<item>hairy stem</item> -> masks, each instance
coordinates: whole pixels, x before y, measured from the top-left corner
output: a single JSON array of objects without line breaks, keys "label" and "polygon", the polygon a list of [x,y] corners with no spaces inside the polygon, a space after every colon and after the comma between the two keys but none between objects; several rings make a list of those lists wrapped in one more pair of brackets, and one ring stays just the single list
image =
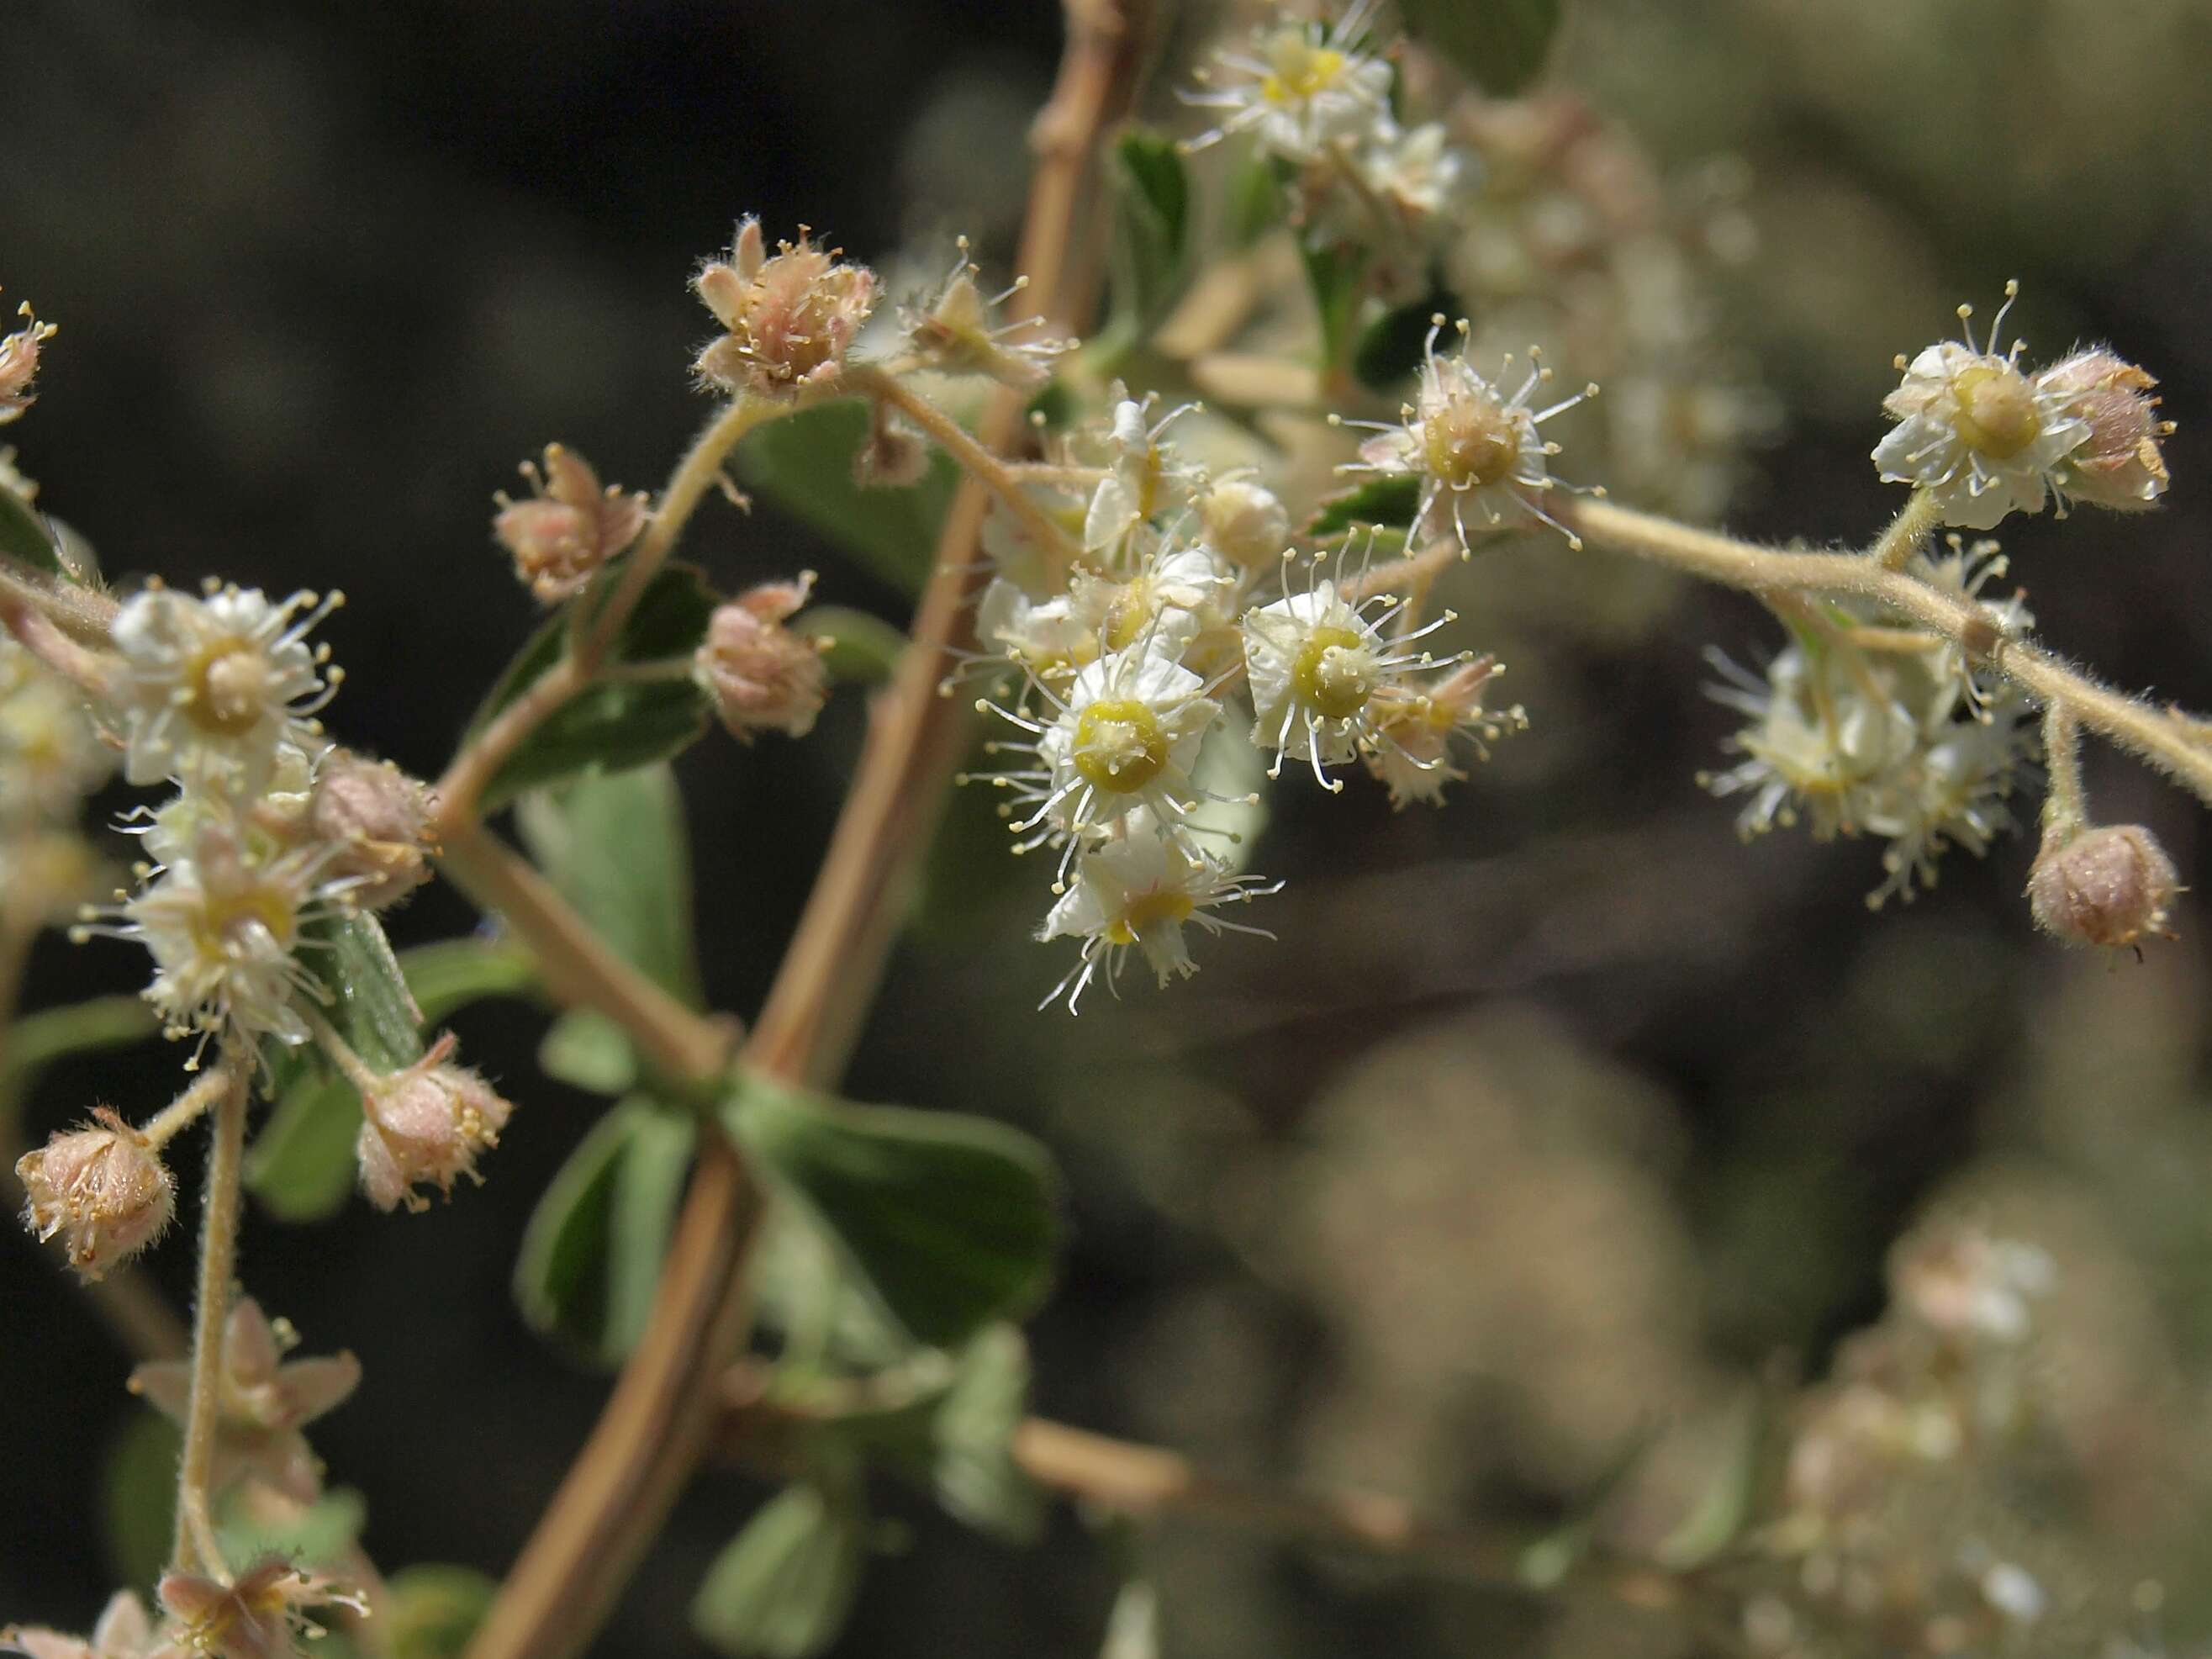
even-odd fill
[{"label": "hairy stem", "polygon": [[[470,1659],[568,1659],[588,1644],[703,1451],[712,1426],[715,1379],[740,1348],[750,1316],[744,1273],[760,1198],[732,1147],[708,1135],[645,1332],[592,1432],[471,1644]],[[856,777],[807,907],[745,1053],[748,1062],[782,1078],[818,1079],[838,1071],[890,943],[903,878],[920,848],[966,732],[966,711],[935,692],[964,630],[987,493],[971,477],[956,495],[939,548],[939,567],[895,681],[880,697]],[[1022,300],[1037,314],[1058,318],[1067,247],[1081,229],[1098,136],[1128,106],[1143,33],[1138,23],[1146,0],[1068,0],[1068,41],[1054,94],[1035,131],[1039,155],[1019,262],[1033,280]],[[1002,390],[993,400],[980,437],[987,449],[1006,451],[1021,430],[1019,395]],[[457,872],[488,896],[515,873],[464,847]],[[508,910],[519,935],[535,941],[534,925]]]},{"label": "hairy stem", "polygon": [[2080,725],[2073,711],[2063,703],[2054,702],[2046,708],[2044,722],[2044,739],[2048,787],[2041,818],[2045,847],[2062,846],[2086,828],[2089,822],[2080,763]]},{"label": "hairy stem", "polygon": [[2045,706],[2063,706],[2081,725],[2141,758],[2212,806],[2212,745],[2204,742],[2199,724],[2103,685],[2030,641],[2005,636],[1993,623],[1983,606],[1960,594],[1946,592],[1859,554],[1784,553],[1602,501],[1585,500],[1563,505],[1562,518],[1592,544],[1675,568],[1706,580],[1757,594],[1795,593],[1865,598],[1886,605],[1932,634],[1958,642],[1970,660],[1985,663],[2019,684]]},{"label": "hairy stem", "polygon": [[1886,571],[1901,571],[1939,522],[1941,508],[1934,495],[1927,490],[1916,489],[1909,497],[1906,504],[1869,550],[1869,558]]},{"label": "hairy stem", "polygon": [[227,1071],[220,1068],[198,1079],[137,1131],[151,1148],[158,1151],[177,1134],[203,1116],[231,1086]]},{"label": "hairy stem", "polygon": [[994,494],[1043,548],[1050,551],[1061,564],[1071,564],[1079,558],[1083,550],[1040,503],[1023,489],[1012,469],[991,448],[980,442],[935,404],[917,393],[894,375],[871,366],[856,366],[847,373],[849,387],[896,409],[947,453],[974,478]]},{"label": "hairy stem", "polygon": [[221,1577],[227,1575],[211,1512],[211,1484],[220,1415],[225,1328],[233,1295],[242,1194],[241,1182],[252,1059],[245,1051],[226,1048],[220,1062],[220,1079],[225,1085],[214,1105],[212,1148],[207,1169],[191,1356],[191,1389],[176,1498],[175,1565]]}]

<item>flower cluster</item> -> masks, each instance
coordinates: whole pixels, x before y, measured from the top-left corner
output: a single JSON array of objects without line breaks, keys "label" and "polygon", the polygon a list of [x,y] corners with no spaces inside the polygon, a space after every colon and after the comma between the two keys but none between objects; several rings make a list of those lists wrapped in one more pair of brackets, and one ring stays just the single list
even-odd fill
[{"label": "flower cluster", "polygon": [[2168,482],[2158,441],[2172,428],[2154,416],[2153,377],[2101,347],[2081,352],[2033,375],[2021,368],[2021,339],[2000,353],[2000,335],[2020,286],[2008,283],[2004,304],[1992,318],[1985,343],[1976,343],[1969,305],[1958,308],[1963,339],[1941,342],[1896,363],[1903,380],[1883,405],[1898,424],[1872,453],[1885,481],[1909,483],[1934,500],[1945,523],[1978,529],[1992,528],[2011,512],[2038,513],[2054,497],[2062,514],[2070,499],[2126,511],[2153,506]]},{"label": "flower cluster", "polygon": [[[978,605],[979,672],[1018,687],[1006,701],[982,702],[1020,734],[991,746],[1019,762],[979,778],[1005,790],[1018,851],[1057,850],[1056,899],[1038,937],[1078,940],[1078,960],[1048,998],[1074,1007],[1096,976],[1115,984],[1127,952],[1139,951],[1161,985],[1194,971],[1183,930],[1257,932],[1220,912],[1276,889],[1240,871],[1234,811],[1257,796],[1222,791],[1221,781],[1295,766],[1334,793],[1355,763],[1383,781],[1395,804],[1438,800],[1458,762],[1522,720],[1519,711],[1486,711],[1483,694],[1498,667],[1467,652],[1440,656],[1427,641],[1455,617],[1419,617],[1435,558],[1376,562],[1375,538],[1301,547],[1275,492],[1248,473],[1213,475],[1181,445],[1176,433],[1199,413],[1119,396],[1030,475],[1045,521],[1082,528],[1048,548],[994,519],[1000,568]],[[1457,359],[1436,361],[1446,423],[1486,396],[1516,458],[1534,419],[1522,397],[1498,398]],[[1449,478],[1436,483],[1417,533],[1457,554]],[[1410,465],[1429,466],[1417,410],[1400,433]],[[1432,447],[1452,465],[1463,457],[1439,423]]]},{"label": "flower cluster", "polygon": [[526,461],[521,470],[533,494],[520,502],[499,493],[493,527],[495,538],[513,556],[516,574],[542,604],[555,605],[576,596],[598,570],[627,549],[641,532],[650,514],[647,495],[611,485],[602,489],[596,472],[581,455],[557,443],[545,447],[542,465]]},{"label": "flower cluster", "polygon": [[[1978,856],[2014,822],[2007,803],[2038,747],[2028,700],[2011,680],[1994,681],[1948,641],[1916,633],[1869,605],[1832,601],[1791,617],[1793,638],[1757,675],[1710,653],[1725,678],[1710,694],[1750,720],[1727,744],[1744,757],[1733,767],[1700,779],[1715,794],[1747,797],[1737,823],[1746,838],[1803,819],[1816,840],[1864,834],[1885,838],[1884,880],[1868,897],[1873,907],[1935,884],[1938,855],[1954,844]],[[1974,599],[1989,623],[1992,641],[2020,635],[2032,622],[2020,597],[1983,601],[1980,589],[2006,568],[1992,542],[1963,547],[1955,538],[1943,559],[1915,558],[1914,570],[1930,583]]]}]

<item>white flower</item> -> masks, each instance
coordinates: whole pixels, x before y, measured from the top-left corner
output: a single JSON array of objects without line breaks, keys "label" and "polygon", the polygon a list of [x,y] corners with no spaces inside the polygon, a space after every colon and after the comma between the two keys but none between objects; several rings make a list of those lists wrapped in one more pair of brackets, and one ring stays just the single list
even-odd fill
[{"label": "white flower", "polygon": [[1107,472],[1092,494],[1085,516],[1083,541],[1086,552],[1104,554],[1111,562],[1130,549],[1133,534],[1185,506],[1200,478],[1196,470],[1179,462],[1162,438],[1168,427],[1191,406],[1178,408],[1153,423],[1147,421],[1151,399],[1141,402],[1123,398],[1114,405],[1107,441],[1109,455]]},{"label": "white flower", "polygon": [[1701,776],[1700,782],[1717,797],[1746,793],[1750,798],[1738,817],[1739,833],[1746,838],[1796,823],[1802,811],[1816,841],[1860,832],[1880,808],[1887,775],[1911,756],[1919,741],[1919,728],[1910,712],[1886,696],[1869,695],[1868,683],[1837,671],[1832,653],[1814,659],[1794,644],[1774,657],[1763,677],[1750,674],[1713,649],[1706,656],[1729,683],[1707,688],[1711,698],[1750,716],[1753,723],[1726,741],[1747,758],[1723,773]]},{"label": "white flower", "polygon": [[1074,342],[1043,335],[1044,319],[1032,315],[1006,325],[994,325],[992,313],[1028,283],[1024,276],[996,296],[986,300],[976,284],[977,268],[969,260],[967,238],[958,240],[959,257],[939,291],[926,304],[900,310],[908,351],[918,365],[950,374],[976,374],[1022,391],[1035,391],[1050,379],[1054,361],[1074,349]]},{"label": "white flower", "polygon": [[1197,971],[1186,947],[1182,927],[1190,922],[1214,933],[1230,930],[1271,938],[1272,934],[1208,914],[1214,907],[1274,893],[1282,884],[1265,884],[1260,878],[1233,875],[1216,860],[1190,852],[1165,833],[1150,811],[1140,809],[1126,816],[1121,836],[1093,850],[1080,864],[1073,884],[1054,905],[1036,936],[1042,941],[1075,937],[1082,942],[1078,963],[1044,1000],[1041,1008],[1065,997],[1071,1013],[1077,1012],[1079,997],[1103,965],[1109,988],[1116,989],[1122,960],[1132,948],[1140,950],[1161,987]]},{"label": "white flower", "polygon": [[100,921],[79,924],[72,938],[98,934],[141,942],[155,959],[155,975],[142,994],[161,1013],[170,1035],[235,1033],[250,1040],[267,1036],[290,1046],[304,1042],[312,1033],[294,998],[321,994],[313,977],[295,959],[303,926],[340,909],[353,883],[319,878],[331,849],[317,846],[272,852],[229,822],[208,817],[191,826],[186,850],[152,872],[137,894]]},{"label": "white flower", "polygon": [[301,592],[274,605],[258,590],[210,586],[203,599],[152,585],[121,607],[112,633],[128,669],[123,690],[126,778],[134,784],[149,784],[167,778],[240,796],[256,793],[269,779],[285,743],[312,751],[320,747],[320,726],[310,718],[334,695],[340,672],[321,672],[329,652],[306,644],[307,633],[342,602],[342,596]]},{"label": "white flower", "polygon": [[1200,537],[1206,546],[1234,568],[1242,570],[1273,569],[1291,543],[1289,514],[1284,504],[1275,492],[1244,478],[1227,478],[1212,483],[1195,502]]},{"label": "white flower", "polygon": [[1034,599],[1017,584],[1001,576],[991,580],[977,607],[976,638],[988,648],[975,660],[986,665],[1009,663],[1046,687],[1062,687],[1077,671],[1097,659],[1098,630],[1075,619],[1069,596],[1064,593],[1042,600]]},{"label": "white flower", "polygon": [[113,770],[112,757],[99,740],[79,693],[40,665],[28,651],[11,639],[0,639],[0,824],[14,825],[75,821],[82,798],[100,786]]},{"label": "white flower", "polygon": [[1462,198],[1473,182],[1468,152],[1452,145],[1442,124],[1429,123],[1408,131],[1383,134],[1360,156],[1358,169],[1370,195],[1395,210],[1408,230],[1421,232],[1437,222]]},{"label": "white flower", "polygon": [[1149,638],[1158,653],[1179,661],[1200,632],[1227,625],[1226,599],[1236,581],[1204,547],[1163,547],[1146,560],[1134,574],[1123,582],[1080,571],[1074,576],[1069,597],[1071,621],[1096,637],[1098,653],[1125,650]]},{"label": "white flower", "polygon": [[1033,743],[1000,745],[1034,755],[1035,769],[990,775],[1000,786],[1013,787],[1031,812],[1013,824],[1023,852],[1049,842],[1066,842],[1060,879],[1085,842],[1102,838],[1130,813],[1143,807],[1172,836],[1188,840],[1179,825],[1193,809],[1198,792],[1190,777],[1206,731],[1220,711],[1200,678],[1144,642],[1090,664],[1076,676],[1063,702],[1047,692],[1058,713],[1048,725],[983,703],[1036,737]]},{"label": "white flower", "polygon": [[[1432,654],[1411,648],[1416,641],[1455,618],[1450,611],[1430,625],[1391,640],[1382,629],[1403,607],[1403,599],[1384,595],[1355,604],[1329,579],[1320,579],[1311,588],[1248,611],[1243,624],[1248,683],[1256,715],[1253,742],[1276,753],[1268,775],[1279,775],[1284,759],[1294,751],[1304,754],[1317,781],[1334,792],[1343,785],[1325,776],[1324,768],[1347,763],[1363,750],[1395,741],[1384,732],[1383,720],[1399,719],[1409,692],[1398,678],[1407,668],[1434,665]],[[1369,605],[1378,608],[1372,617],[1363,613]]]},{"label": "white flower", "polygon": [[1428,337],[1416,401],[1404,410],[1401,423],[1344,422],[1373,428],[1381,434],[1360,446],[1360,460],[1339,470],[1419,479],[1415,534],[1439,538],[1449,526],[1464,551],[1471,552],[1470,527],[1489,531],[1538,520],[1560,529],[1572,547],[1580,540],[1556,523],[1540,504],[1543,495],[1559,485],[1548,474],[1548,459],[1558,449],[1538,434],[1540,424],[1596,393],[1595,386],[1539,411],[1528,407],[1529,396],[1551,378],[1551,371],[1534,362],[1520,387],[1508,398],[1467,362],[1468,327],[1462,320],[1459,352],[1441,357],[1435,349],[1443,319],[1438,318]]},{"label": "white flower", "polygon": [[1372,0],[1358,0],[1335,23],[1282,21],[1255,32],[1249,52],[1217,52],[1218,70],[1200,74],[1206,90],[1182,94],[1191,104],[1224,112],[1215,126],[1192,141],[1188,148],[1202,149],[1231,134],[1251,131],[1263,147],[1293,161],[1310,161],[1339,143],[1359,143],[1376,133],[1395,131],[1389,106],[1393,72],[1389,63],[1362,50]]},{"label": "white flower", "polygon": [[1911,483],[1934,497],[1947,523],[1979,530],[1993,527],[2011,511],[2041,512],[2050,489],[2064,483],[2067,459],[2091,437],[2091,424],[2075,412],[2069,388],[2030,379],[2018,367],[2021,340],[2002,356],[1995,353],[2006,312],[2018,292],[2018,283],[2008,283],[2005,304],[1992,322],[1986,351],[1973,341],[1968,306],[1959,308],[1965,342],[1944,341],[1923,349],[1908,363],[1900,356],[1903,381],[1884,401],[1885,410],[1899,423],[1872,452],[1884,481]]}]

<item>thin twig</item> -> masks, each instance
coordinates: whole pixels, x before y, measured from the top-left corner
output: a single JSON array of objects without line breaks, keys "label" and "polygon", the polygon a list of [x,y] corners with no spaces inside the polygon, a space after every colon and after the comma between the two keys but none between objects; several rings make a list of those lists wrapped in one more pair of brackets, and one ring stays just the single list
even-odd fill
[{"label": "thin twig", "polygon": [[[732,1146],[708,1135],[646,1329],[599,1420],[471,1643],[470,1659],[569,1659],[589,1643],[705,1449],[714,1409],[714,1378],[736,1354],[750,1320],[744,1269],[760,1201]],[[749,1063],[786,1079],[819,1079],[837,1072],[879,973],[898,915],[896,901],[966,733],[966,712],[935,691],[963,634],[987,491],[970,477],[956,495],[939,544],[937,576],[925,598],[896,678],[879,698],[868,742],[814,890],[745,1052]],[[1022,301],[1055,319],[1066,249],[1080,227],[1097,137],[1127,107],[1142,33],[1133,18],[1143,0],[1070,0],[1068,42],[1053,98],[1037,127],[1040,154],[1020,260],[1033,279]],[[1018,394],[994,396],[979,437],[993,451],[1006,449],[1021,429]],[[483,878],[482,866],[458,869],[465,882]]]},{"label": "thin twig", "polygon": [[2212,752],[2199,722],[2102,685],[2032,641],[2003,635],[1978,602],[1882,566],[1865,555],[1786,552],[1763,548],[1600,501],[1583,500],[1563,504],[1560,516],[1592,544],[1662,563],[1718,584],[1754,593],[1796,592],[1873,599],[1960,647],[1969,660],[1986,663],[2046,705],[2063,704],[2089,730],[2140,757],[2212,805]]},{"label": "thin twig", "polygon": [[252,1059],[249,1053],[227,1047],[219,1063],[228,1085],[214,1105],[212,1148],[205,1176],[204,1217],[192,1337],[191,1392],[178,1478],[174,1559],[177,1567],[222,1576],[226,1570],[211,1512],[212,1476],[221,1412],[225,1328],[234,1292]]}]

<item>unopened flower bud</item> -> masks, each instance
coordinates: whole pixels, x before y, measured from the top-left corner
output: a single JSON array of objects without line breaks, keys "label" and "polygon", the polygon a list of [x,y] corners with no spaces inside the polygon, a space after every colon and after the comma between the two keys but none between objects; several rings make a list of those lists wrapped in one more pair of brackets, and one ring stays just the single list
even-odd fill
[{"label": "unopened flower bud", "polygon": [[18,314],[25,319],[23,326],[0,339],[0,425],[15,420],[36,398],[32,386],[39,367],[42,343],[57,331],[54,325],[37,322],[27,302],[20,307]]},{"label": "unopened flower bud", "polygon": [[392,905],[428,878],[428,813],[425,787],[389,762],[375,762],[339,747],[323,759],[313,789],[311,821],[316,836],[337,849],[327,868],[331,877],[353,881],[348,895],[357,905],[374,911]]},{"label": "unopened flower bud", "polygon": [[174,1181],[150,1144],[111,1109],[95,1108],[93,1125],[56,1134],[45,1147],[22,1156],[15,1168],[27,1193],[25,1224],[42,1242],[62,1234],[70,1264],[87,1279],[99,1279],[109,1267],[139,1253],[165,1229],[174,1213]]},{"label": "unopened flower bud", "polygon": [[838,250],[817,248],[803,230],[798,243],[783,242],[775,255],[767,255],[757,219],[748,217],[740,225],[728,258],[708,264],[695,278],[694,288],[727,332],[705,347],[694,365],[701,380],[737,395],[780,396],[836,378],[847,350],[875,304],[878,279],[867,268],[840,261]]},{"label": "unopened flower bud", "polygon": [[1206,546],[1233,565],[1247,570],[1278,568],[1285,549],[1291,544],[1288,513],[1273,491],[1247,480],[1230,479],[1213,483],[1197,501],[1201,538]]},{"label": "unopened flower bud", "polygon": [[534,490],[531,497],[517,502],[499,493],[494,536],[514,556],[517,575],[542,603],[556,604],[580,592],[594,573],[630,545],[650,517],[647,495],[599,484],[596,473],[584,459],[556,443],[545,447],[542,466],[526,461],[521,470]]},{"label": "unopened flower bud", "polygon": [[413,1212],[427,1208],[427,1201],[413,1189],[427,1183],[448,1194],[457,1176],[481,1182],[474,1167],[478,1152],[495,1146],[514,1108],[471,1070],[445,1062],[454,1045],[448,1036],[441,1040],[423,1060],[363,1096],[364,1121],[356,1145],[362,1189],[372,1202],[387,1212],[403,1204]]},{"label": "unopened flower bud", "polygon": [[2160,399],[2150,394],[2155,378],[2105,349],[2077,353],[2036,376],[2038,391],[2057,395],[2069,416],[2087,422],[2089,436],[2067,457],[2063,483],[2068,495],[2113,509],[2139,510],[2154,505],[2169,482],[2158,441],[2173,428],[2154,416]]},{"label": "unopened flower bud", "polygon": [[2047,840],[2032,870],[2027,890],[2034,919],[2042,928],[2066,943],[2122,948],[2136,946],[2145,935],[2166,936],[2167,905],[2179,888],[2175,867],[2149,831],[2138,824],[2091,828],[2054,847]]},{"label": "unopened flower bud", "polygon": [[810,571],[795,581],[763,584],[716,609],[695,660],[695,677],[713,699],[724,726],[742,740],[761,729],[777,730],[794,738],[806,735],[827,697],[827,677],[817,643],[782,625],[805,601],[816,578]]}]

